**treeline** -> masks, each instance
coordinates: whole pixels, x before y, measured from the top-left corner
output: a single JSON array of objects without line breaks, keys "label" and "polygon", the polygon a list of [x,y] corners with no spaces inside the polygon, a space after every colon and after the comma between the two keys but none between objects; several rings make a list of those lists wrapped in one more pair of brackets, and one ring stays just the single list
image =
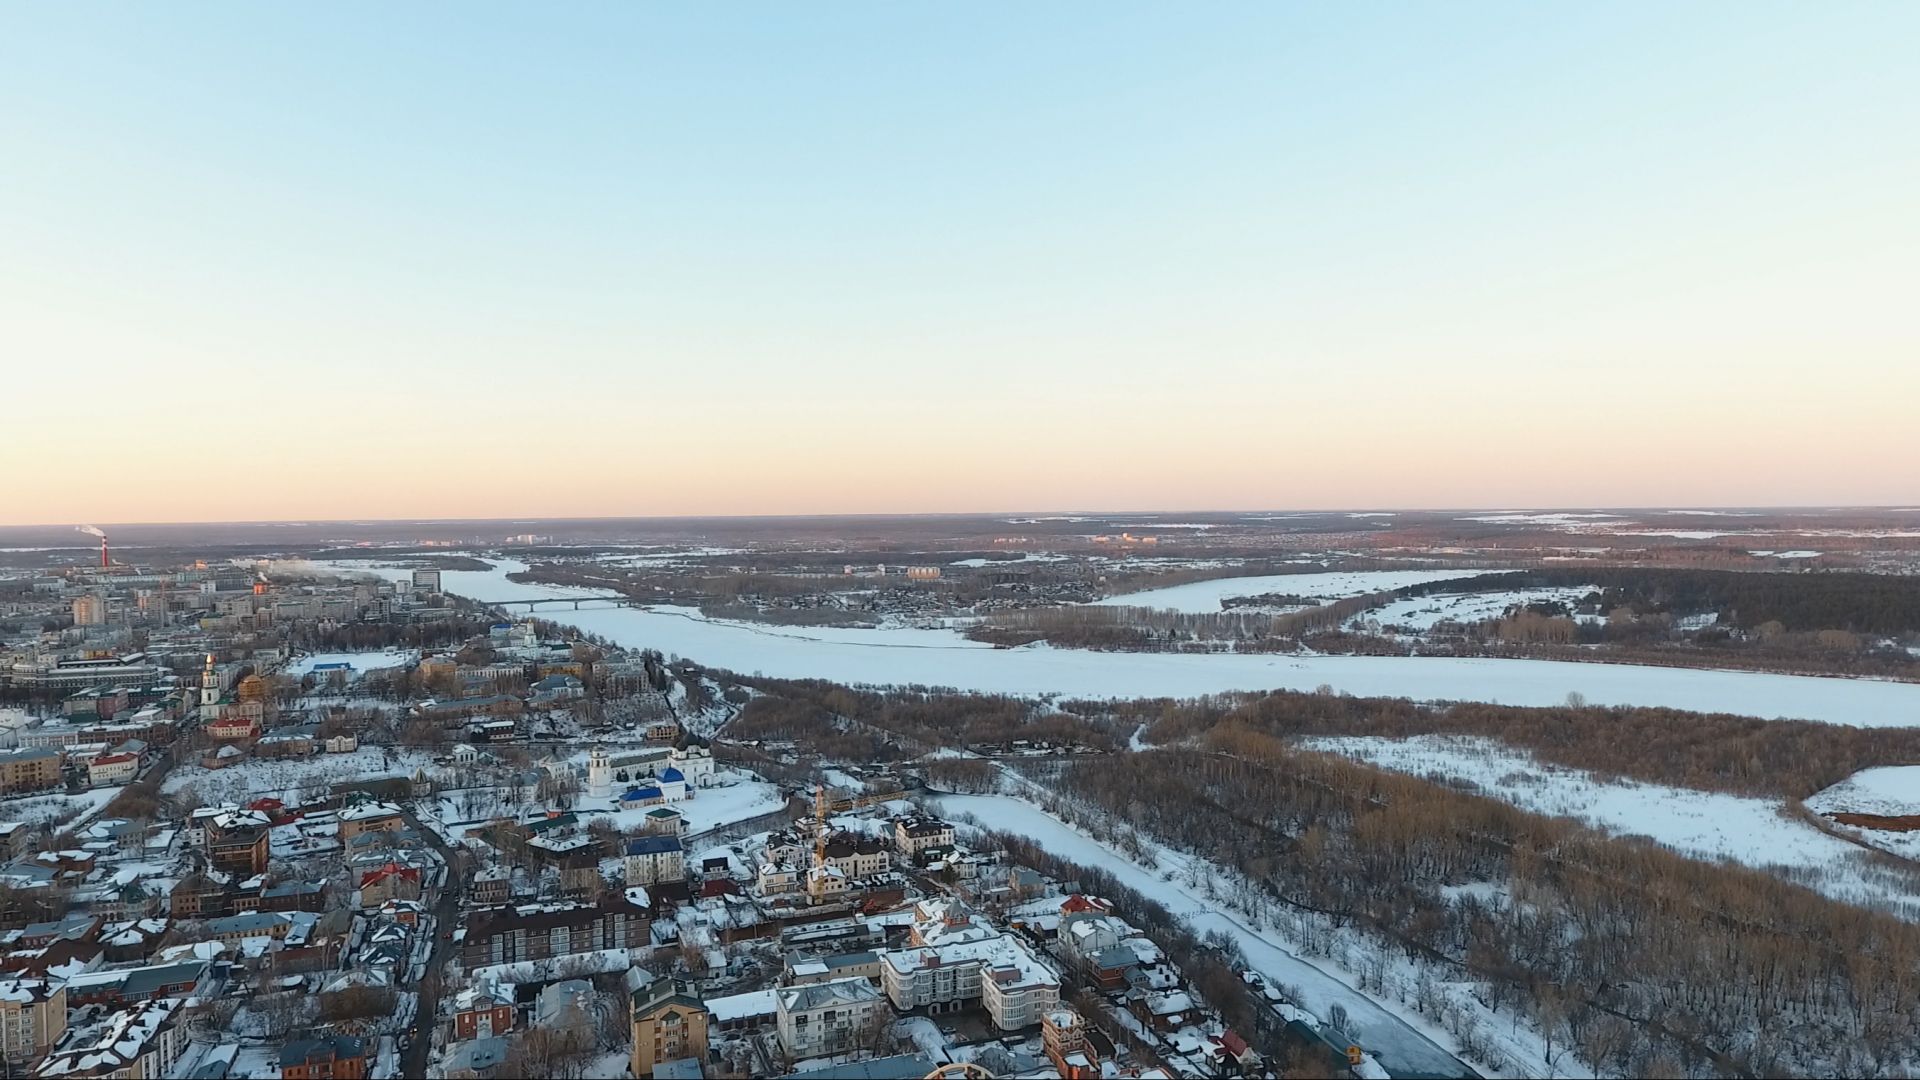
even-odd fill
[{"label": "treeline", "polygon": [[1276,614],[1252,610],[1243,605],[1219,612],[1197,613],[1158,608],[1121,605],[1078,605],[1009,610],[992,613],[967,636],[1000,645],[1019,645],[1044,639],[1058,646],[1106,650],[1249,651],[1289,651],[1297,648],[1300,636],[1337,628],[1346,620],[1392,599],[1391,593],[1342,599],[1299,611]]},{"label": "treeline", "polygon": [[1204,735],[1227,723],[1275,737],[1366,736],[1397,738],[1431,734],[1486,736],[1531,752],[1540,760],[1597,774],[1689,788],[1795,799],[1807,797],[1867,767],[1920,762],[1920,728],[1871,728],[1660,709],[1574,705],[1536,708],[1477,703],[1424,705],[1401,699],[1277,691],[1265,694],[1196,702],[1068,703],[1064,708],[1101,713],[1129,731],[1128,723],[1148,723],[1147,740],[1162,745]]},{"label": "treeline", "polygon": [[1645,842],[1611,839],[1576,823],[1529,814],[1503,803],[1324,755],[1297,751],[1271,735],[1237,723],[1215,728],[1194,747],[1084,759],[1064,770],[1061,788],[1167,843],[1196,852],[1244,877],[1246,892],[1230,901],[1259,920],[1296,910],[1384,935],[1409,955],[1452,968],[1495,1013],[1508,1008],[1603,1072],[1619,1075],[1887,1075],[1908,1072],[1920,1058],[1920,927],[1832,900],[1763,873],[1691,860]]},{"label": "treeline", "polygon": [[729,740],[794,741],[827,758],[856,761],[896,761],[912,759],[939,749],[1023,741],[1085,746],[1109,752],[1124,745],[1131,728],[1120,730],[1110,723],[1059,712],[1027,699],[921,688],[897,688],[884,691],[860,690],[817,680],[746,679],[741,682],[757,691],[725,729]]},{"label": "treeline", "polygon": [[462,613],[440,621],[409,623],[370,622],[327,623],[302,620],[293,624],[287,642],[296,649],[308,652],[343,652],[368,651],[399,647],[418,648],[441,648],[464,642],[471,638],[485,635],[493,620]]},{"label": "treeline", "polygon": [[1841,572],[1804,573],[1719,571],[1647,568],[1576,569],[1560,568],[1495,573],[1460,579],[1424,583],[1397,590],[1397,595],[1409,597],[1529,588],[1594,586],[1599,592],[1597,609],[1605,613],[1622,607],[1637,614],[1719,614],[1722,623],[1750,630],[1775,622],[1788,631],[1846,630],[1865,634],[1896,635],[1920,631],[1920,577]]}]

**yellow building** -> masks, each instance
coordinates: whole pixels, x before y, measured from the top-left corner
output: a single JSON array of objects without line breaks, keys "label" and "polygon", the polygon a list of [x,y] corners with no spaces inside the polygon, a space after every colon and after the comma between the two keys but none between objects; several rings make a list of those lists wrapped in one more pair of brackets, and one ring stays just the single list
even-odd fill
[{"label": "yellow building", "polygon": [[631,1000],[632,1054],[632,1075],[638,1077],[651,1076],[660,1064],[684,1058],[694,1058],[704,1064],[708,1053],[708,1012],[687,981],[663,977],[645,989],[635,992]]}]

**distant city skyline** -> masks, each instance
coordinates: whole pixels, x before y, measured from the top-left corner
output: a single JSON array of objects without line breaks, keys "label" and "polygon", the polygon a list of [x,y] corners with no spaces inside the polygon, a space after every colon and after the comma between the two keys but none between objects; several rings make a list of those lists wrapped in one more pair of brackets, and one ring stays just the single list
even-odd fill
[{"label": "distant city skyline", "polygon": [[508,6],[277,8],[211,3],[114,9],[12,5],[0,56],[0,524],[989,512],[1102,506],[1106,512],[1710,506],[1909,506],[1920,502],[1912,413],[1919,398],[1920,66],[1910,62],[1920,7],[1894,4],[1458,5],[1364,9],[1257,4],[919,8],[873,5],[535,10]]}]

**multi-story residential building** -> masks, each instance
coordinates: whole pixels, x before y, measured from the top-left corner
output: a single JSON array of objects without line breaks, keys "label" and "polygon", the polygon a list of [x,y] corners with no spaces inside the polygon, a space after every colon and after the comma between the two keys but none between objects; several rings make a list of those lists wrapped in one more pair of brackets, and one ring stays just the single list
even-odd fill
[{"label": "multi-story residential building", "polygon": [[628,885],[647,885],[684,882],[686,878],[684,850],[681,840],[677,835],[648,835],[630,839],[625,848],[625,879]]},{"label": "multi-story residential building", "polygon": [[825,865],[833,868],[849,879],[861,879],[883,873],[890,867],[888,848],[880,839],[847,833],[840,833],[830,838],[824,847],[823,856]]},{"label": "multi-story residential building", "polygon": [[89,593],[74,597],[71,606],[74,625],[82,627],[103,626],[107,624],[109,605],[106,597],[97,593]]},{"label": "multi-story residential building", "polygon": [[157,1080],[169,1070],[188,1045],[185,1029],[174,1021],[182,1002],[170,999],[150,1001],[121,1010],[83,1028],[72,1028],[58,1046],[35,1068],[36,1077],[110,1077],[114,1080]]},{"label": "multi-story residential building", "polygon": [[270,820],[265,813],[251,810],[224,812],[210,817],[204,825],[205,849],[210,864],[215,869],[246,877],[266,872],[269,859]]},{"label": "multi-story residential building", "polygon": [[634,1077],[652,1076],[665,1063],[690,1057],[703,1064],[708,1052],[709,1013],[688,981],[663,977],[632,995],[630,1006],[630,1020],[632,1029],[631,1072]]},{"label": "multi-story residential building", "polygon": [[1087,1038],[1084,1021],[1075,1010],[1068,1006],[1058,1006],[1045,1011],[1042,1017],[1042,1042],[1044,1052],[1064,1080],[1093,1080],[1101,1075],[1098,1057]]},{"label": "multi-story residential building", "polygon": [[863,1046],[879,1018],[887,1016],[885,999],[881,991],[865,978],[853,977],[783,988],[777,992],[777,1033],[783,1049],[790,1058],[799,1059],[845,1053]]},{"label": "multi-story residential building", "polygon": [[0,751],[0,793],[43,790],[60,785],[63,755],[56,750],[41,748]]},{"label": "multi-story residential building", "polygon": [[487,965],[542,959],[606,949],[632,949],[650,946],[651,913],[621,896],[611,896],[595,902],[507,905],[476,910],[467,914],[461,964],[469,969]]},{"label": "multi-story residential building", "polygon": [[901,853],[910,858],[918,858],[921,854],[930,850],[952,848],[955,844],[955,831],[953,825],[937,819],[924,817],[904,817],[895,820],[895,845]]},{"label": "multi-story residential building", "polygon": [[38,1060],[64,1035],[67,1019],[67,992],[64,983],[37,978],[11,978],[0,981],[0,1059],[6,1063],[8,1076],[14,1074],[21,1064]]},{"label": "multi-story residential building", "polygon": [[1048,965],[1012,935],[1000,934],[991,937],[890,951],[883,955],[882,984],[894,1007],[902,1012],[924,1007],[929,1013],[953,1012],[970,1006],[977,1000],[1002,1030],[1015,1030],[1038,1023],[1043,1011],[1058,1001],[1059,978]]}]

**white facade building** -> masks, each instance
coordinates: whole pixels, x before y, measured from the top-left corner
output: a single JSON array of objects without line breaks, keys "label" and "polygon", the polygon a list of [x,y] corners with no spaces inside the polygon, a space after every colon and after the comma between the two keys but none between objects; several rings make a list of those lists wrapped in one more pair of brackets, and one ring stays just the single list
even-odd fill
[{"label": "white facade building", "polygon": [[782,1048],[791,1058],[800,1059],[844,1053],[859,1048],[865,1035],[885,1013],[886,1001],[880,990],[865,978],[853,977],[780,989],[777,994],[777,1031]]}]

